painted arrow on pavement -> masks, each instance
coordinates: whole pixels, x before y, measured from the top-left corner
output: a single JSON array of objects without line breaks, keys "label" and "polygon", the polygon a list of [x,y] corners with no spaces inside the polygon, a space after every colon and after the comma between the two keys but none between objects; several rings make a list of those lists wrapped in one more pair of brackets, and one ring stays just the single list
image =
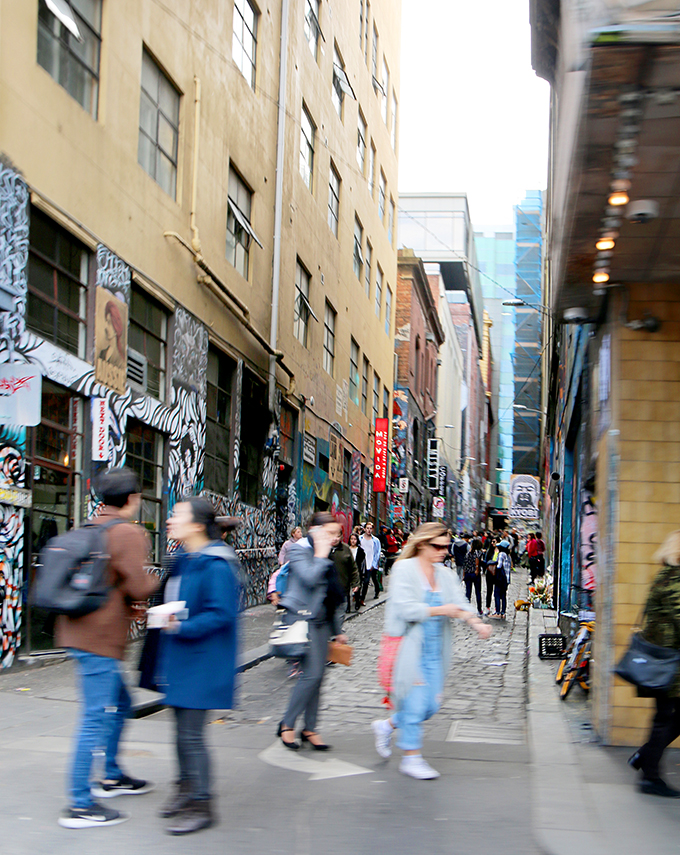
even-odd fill
[{"label": "painted arrow on pavement", "polygon": [[330,758],[322,760],[314,760],[287,749],[279,742],[275,742],[258,755],[259,759],[270,765],[310,775],[310,781],[344,777],[372,773],[374,770],[358,766],[351,763],[334,758]]}]

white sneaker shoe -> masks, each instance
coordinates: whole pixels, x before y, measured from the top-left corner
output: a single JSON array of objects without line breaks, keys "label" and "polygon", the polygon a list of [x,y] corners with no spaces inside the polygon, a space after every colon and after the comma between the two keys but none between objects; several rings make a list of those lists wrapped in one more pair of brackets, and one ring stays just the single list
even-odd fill
[{"label": "white sneaker shoe", "polygon": [[440,777],[440,773],[431,767],[424,759],[421,755],[404,755],[398,768],[401,773],[420,780],[436,779]]},{"label": "white sneaker shoe", "polygon": [[371,724],[375,739],[375,747],[376,751],[382,758],[386,759],[390,757],[392,752],[391,743],[393,733],[393,729],[388,721],[376,720]]}]

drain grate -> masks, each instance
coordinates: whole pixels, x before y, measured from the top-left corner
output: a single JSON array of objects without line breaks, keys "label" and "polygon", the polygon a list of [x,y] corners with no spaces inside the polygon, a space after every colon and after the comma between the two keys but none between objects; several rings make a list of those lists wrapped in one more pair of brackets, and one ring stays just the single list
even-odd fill
[{"label": "drain grate", "polygon": [[447,742],[482,743],[504,745],[523,745],[525,741],[524,730],[516,727],[510,727],[493,724],[485,724],[463,721],[454,721],[446,738]]}]

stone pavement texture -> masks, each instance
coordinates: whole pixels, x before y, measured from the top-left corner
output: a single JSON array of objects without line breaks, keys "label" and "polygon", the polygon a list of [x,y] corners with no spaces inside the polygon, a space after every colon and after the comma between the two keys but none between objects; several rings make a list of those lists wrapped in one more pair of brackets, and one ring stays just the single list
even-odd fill
[{"label": "stone pavement texture", "polygon": [[529,773],[525,710],[526,614],[495,622],[493,641],[481,642],[467,627],[456,626],[454,659],[443,708],[428,726],[424,754],[443,775],[438,781],[418,782],[397,773],[398,756],[386,762],[375,755],[369,721],[383,714],[374,672],[384,609],[379,605],[351,620],[347,628],[356,653],[352,668],[330,668],[324,690],[320,728],[335,750],[324,756],[305,750],[295,754],[282,748],[273,734],[292,687],[283,661],[267,660],[242,674],[239,709],[213,713],[208,735],[213,751],[220,823],[214,828],[180,841],[166,836],[156,813],[174,775],[174,724],[169,710],[129,722],[122,759],[130,773],[158,781],[158,791],[142,797],[120,797],[110,804],[132,812],[132,821],[113,828],[71,831],[58,828],[55,821],[64,804],[63,788],[77,710],[69,663],[0,675],[0,748],[6,785],[0,821],[1,855],[37,855],[95,851],[104,855],[130,850],[158,853],[174,850],[206,853],[287,853],[291,855],[389,852],[478,853],[502,848],[504,855],[535,855],[528,824]]}]

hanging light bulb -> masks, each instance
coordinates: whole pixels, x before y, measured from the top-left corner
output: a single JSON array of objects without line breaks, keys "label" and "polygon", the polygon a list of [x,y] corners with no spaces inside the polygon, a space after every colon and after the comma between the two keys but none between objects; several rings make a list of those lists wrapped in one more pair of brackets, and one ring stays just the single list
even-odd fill
[{"label": "hanging light bulb", "polygon": [[628,194],[624,191],[618,191],[611,194],[608,199],[608,204],[613,207],[622,206],[628,204],[629,200]]},{"label": "hanging light bulb", "polygon": [[608,272],[604,270],[600,270],[593,274],[592,281],[597,284],[608,282],[610,277]]},{"label": "hanging light bulb", "polygon": [[615,246],[615,241],[612,239],[603,237],[598,240],[595,245],[597,250],[601,251],[612,250]]}]

